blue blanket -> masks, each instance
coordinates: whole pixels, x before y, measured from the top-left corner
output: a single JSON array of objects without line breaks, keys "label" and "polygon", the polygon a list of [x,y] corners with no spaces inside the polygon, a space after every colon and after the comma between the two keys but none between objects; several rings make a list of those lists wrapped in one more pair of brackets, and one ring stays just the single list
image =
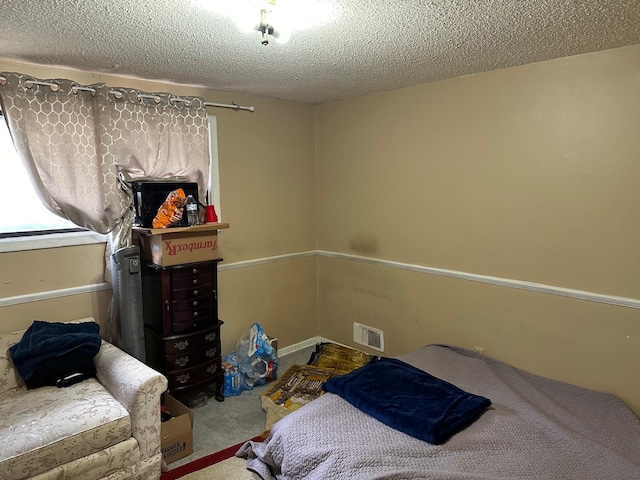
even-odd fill
[{"label": "blue blanket", "polygon": [[68,323],[45,322],[36,320],[25,332],[20,341],[9,349],[16,370],[28,388],[34,388],[45,385],[55,385],[60,378],[74,373],[82,373],[88,376],[95,375],[95,369],[92,360],[100,348],[102,339],[99,333],[99,325],[94,322]]},{"label": "blue blanket", "polygon": [[466,392],[455,386],[397,359],[381,357],[372,359],[370,363],[346,375],[329,379],[323,386],[323,390],[339,395],[355,407],[393,428],[416,438],[435,444],[441,444],[476,420],[492,404],[489,399]]}]

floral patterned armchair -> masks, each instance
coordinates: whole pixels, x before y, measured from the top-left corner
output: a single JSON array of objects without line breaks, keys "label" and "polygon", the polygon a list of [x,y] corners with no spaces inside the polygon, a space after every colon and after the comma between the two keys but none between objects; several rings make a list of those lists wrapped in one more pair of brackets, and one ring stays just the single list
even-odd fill
[{"label": "floral patterned armchair", "polygon": [[160,397],[167,387],[167,378],[104,340],[94,360],[97,376],[65,388],[47,386],[28,390],[15,372],[8,349],[22,338],[23,331],[0,333],[0,459],[0,480],[34,478],[39,480],[80,478],[84,480],[105,479],[156,479],[160,477],[162,461],[160,423]]}]

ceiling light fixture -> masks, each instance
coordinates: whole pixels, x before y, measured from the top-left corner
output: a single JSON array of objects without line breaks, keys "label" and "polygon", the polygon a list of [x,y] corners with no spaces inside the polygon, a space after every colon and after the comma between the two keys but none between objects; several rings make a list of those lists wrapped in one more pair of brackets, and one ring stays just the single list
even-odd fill
[{"label": "ceiling light fixture", "polygon": [[335,4],[335,0],[195,0],[196,3],[219,14],[232,18],[243,32],[248,33],[257,31],[261,33],[261,44],[269,45],[271,36],[279,43],[286,43],[293,32],[310,29],[333,21],[340,14],[340,8]]},{"label": "ceiling light fixture", "polygon": [[256,30],[260,31],[262,36],[261,43],[266,47],[269,43],[269,34],[275,38],[280,38],[281,35],[279,31],[276,31],[274,27],[269,23],[269,17],[273,12],[273,10],[276,5],[276,0],[267,0],[265,5],[261,8],[260,13],[260,23],[256,26]]}]

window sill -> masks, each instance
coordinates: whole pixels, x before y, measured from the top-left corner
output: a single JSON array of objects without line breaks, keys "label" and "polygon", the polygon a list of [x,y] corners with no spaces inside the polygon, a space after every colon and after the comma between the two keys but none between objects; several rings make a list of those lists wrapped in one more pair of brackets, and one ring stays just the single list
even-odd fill
[{"label": "window sill", "polygon": [[54,248],[102,243],[106,243],[106,236],[93,232],[72,232],[68,233],[58,233],[46,235],[30,236],[19,237],[0,239],[0,253]]}]

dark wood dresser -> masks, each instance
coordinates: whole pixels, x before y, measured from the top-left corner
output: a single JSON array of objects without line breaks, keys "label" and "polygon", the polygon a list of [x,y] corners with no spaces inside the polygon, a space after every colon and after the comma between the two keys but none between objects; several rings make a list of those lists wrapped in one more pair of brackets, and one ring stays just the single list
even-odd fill
[{"label": "dark wood dresser", "polygon": [[164,374],[168,379],[168,392],[182,401],[191,404],[193,399],[204,394],[222,401],[223,372],[221,366],[220,328],[223,322],[218,319],[217,284],[217,260],[163,267],[149,262],[142,262],[143,313],[145,326],[146,361],[149,365]]}]

